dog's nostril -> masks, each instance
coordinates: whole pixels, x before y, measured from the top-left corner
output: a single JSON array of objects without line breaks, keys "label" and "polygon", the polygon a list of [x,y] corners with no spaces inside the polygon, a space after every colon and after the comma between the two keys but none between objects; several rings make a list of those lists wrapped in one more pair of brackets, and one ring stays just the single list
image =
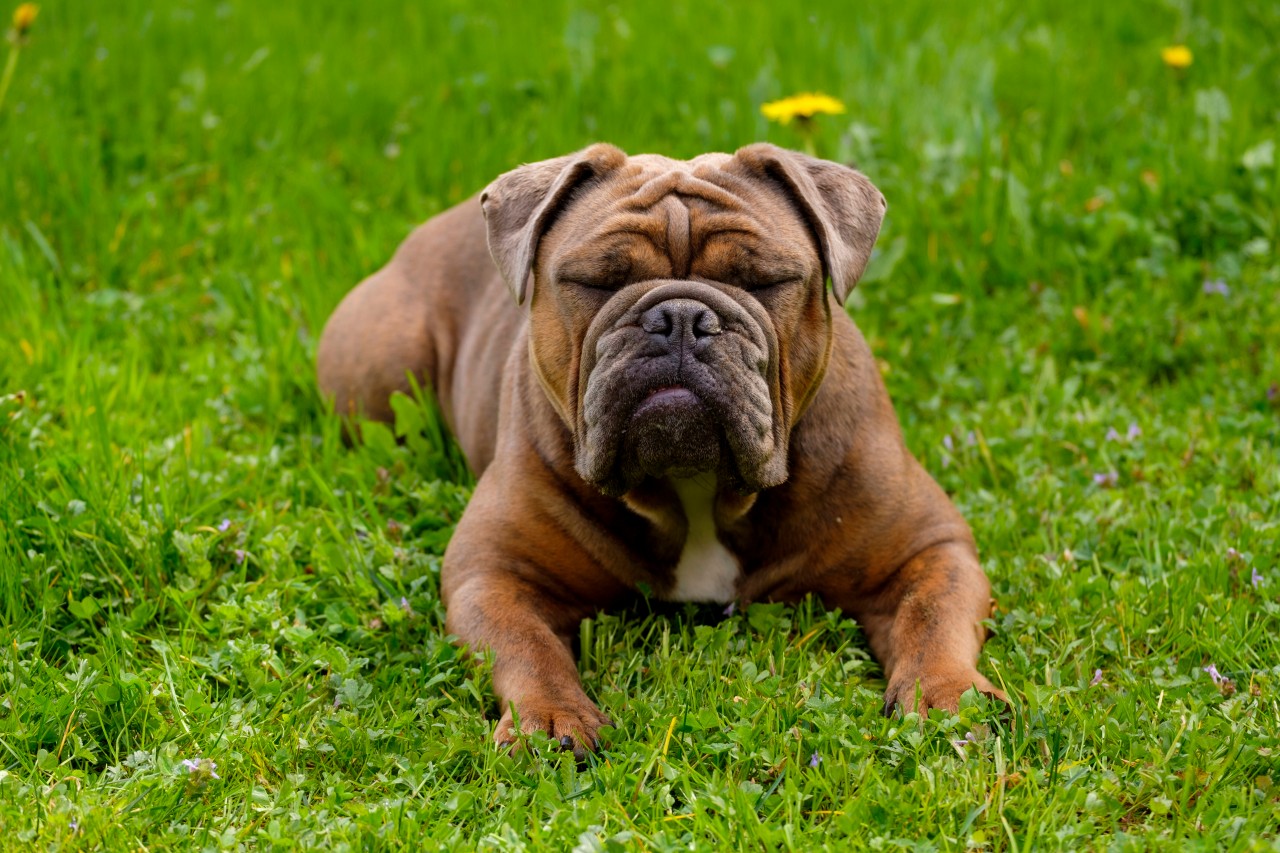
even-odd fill
[{"label": "dog's nostril", "polygon": [[649,310],[643,315],[641,325],[646,333],[667,335],[672,331],[673,325],[672,320],[663,304]]},{"label": "dog's nostril", "polygon": [[708,309],[703,311],[694,324],[694,332],[696,336],[709,336],[721,334],[722,329],[719,317],[715,313]]}]

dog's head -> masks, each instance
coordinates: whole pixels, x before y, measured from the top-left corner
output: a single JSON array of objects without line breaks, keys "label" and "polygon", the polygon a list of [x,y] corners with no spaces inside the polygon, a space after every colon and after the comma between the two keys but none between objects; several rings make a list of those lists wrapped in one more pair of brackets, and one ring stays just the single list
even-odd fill
[{"label": "dog's head", "polygon": [[884,216],[885,199],[866,177],[852,169],[766,144],[680,162],[652,155],[630,157],[610,145],[598,144],[572,155],[523,166],[496,179],[481,195],[492,256],[518,301],[530,300],[530,358],[539,382],[573,435],[577,472],[607,494],[622,495],[645,481],[712,472],[740,492],[753,492],[782,483],[786,478],[789,432],[816,392],[825,371],[832,339],[832,306],[825,284],[829,277],[838,310],[864,270]]}]

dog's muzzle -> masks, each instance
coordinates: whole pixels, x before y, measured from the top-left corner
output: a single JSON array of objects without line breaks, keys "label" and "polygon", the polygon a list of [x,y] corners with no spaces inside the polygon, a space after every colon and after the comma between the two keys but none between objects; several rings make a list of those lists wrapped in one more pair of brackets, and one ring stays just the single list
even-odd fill
[{"label": "dog's muzzle", "polygon": [[677,478],[715,471],[741,490],[754,491],[785,480],[785,458],[778,459],[780,448],[785,456],[785,436],[780,436],[776,341],[770,320],[760,305],[744,292],[700,282],[661,279],[632,285],[616,293],[597,315],[585,337],[580,380],[582,392],[575,448],[578,473],[608,494],[622,494],[647,478]]}]

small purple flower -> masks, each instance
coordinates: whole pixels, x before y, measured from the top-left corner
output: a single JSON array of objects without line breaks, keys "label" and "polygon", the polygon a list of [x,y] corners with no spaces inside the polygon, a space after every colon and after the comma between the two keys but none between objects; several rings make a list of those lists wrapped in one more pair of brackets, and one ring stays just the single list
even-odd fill
[{"label": "small purple flower", "polygon": [[230,528],[231,524],[230,519],[223,519],[217,526],[217,530],[221,532],[226,532]]},{"label": "small purple flower", "polygon": [[237,565],[244,563],[247,557],[247,552],[242,549],[233,549],[233,555]]},{"label": "small purple flower", "polygon": [[1103,678],[1103,670],[1100,668],[1096,668],[1091,681],[1090,682],[1090,686],[1096,686],[1102,682]]},{"label": "small purple flower", "polygon": [[1256,567],[1251,567],[1251,583],[1254,589],[1257,589],[1265,583],[1265,579],[1263,575],[1259,573]]},{"label": "small purple flower", "polygon": [[1093,481],[1098,487],[1109,488],[1118,485],[1118,474],[1113,470],[1111,471],[1096,473],[1093,476]]},{"label": "small purple flower", "polygon": [[1113,428],[1108,428],[1108,429],[1105,435],[1105,441],[1110,442],[1117,442],[1121,439],[1119,433]]},{"label": "small purple flower", "polygon": [[732,601],[723,609],[723,615],[727,617],[733,615],[736,611],[736,601]]},{"label": "small purple flower", "polygon": [[1224,279],[1218,278],[1219,279],[1205,280],[1202,287],[1203,292],[1207,294],[1217,294],[1225,297],[1230,295],[1230,290]]},{"label": "small purple flower", "polygon": [[194,759],[184,759],[181,763],[188,773],[193,775],[200,774],[207,771],[210,778],[217,779],[221,779],[216,772],[216,763],[210,759],[200,758]]},{"label": "small purple flower", "polygon": [[399,608],[405,613],[411,616],[415,614],[410,603],[407,598],[402,596],[399,603]]},{"label": "small purple flower", "polygon": [[1205,672],[1209,674],[1215,685],[1220,685],[1228,679],[1217,670],[1216,666],[1212,663],[1202,668]]},{"label": "small purple flower", "polygon": [[79,832],[79,824],[77,820],[73,818],[69,823],[69,828],[74,832]]},{"label": "small purple flower", "polygon": [[946,450],[949,452],[953,451],[954,447],[954,443],[951,435],[947,433],[942,440],[942,443]]},{"label": "small purple flower", "polygon": [[976,435],[975,431],[970,430],[966,436],[966,442],[967,446],[975,446],[977,442]]},{"label": "small purple flower", "polygon": [[810,768],[816,768],[820,763],[822,759],[820,755],[815,751],[811,756],[809,763]]},{"label": "small purple flower", "polygon": [[1233,547],[1228,547],[1226,554],[1229,560],[1238,560],[1242,559],[1242,555]]},{"label": "small purple flower", "polygon": [[1126,437],[1130,442],[1142,436],[1142,430],[1135,421],[1129,425],[1126,435]]},{"label": "small purple flower", "polygon": [[969,745],[977,743],[977,739],[973,732],[969,731],[963,739],[953,740],[951,742],[958,750],[962,751]]}]

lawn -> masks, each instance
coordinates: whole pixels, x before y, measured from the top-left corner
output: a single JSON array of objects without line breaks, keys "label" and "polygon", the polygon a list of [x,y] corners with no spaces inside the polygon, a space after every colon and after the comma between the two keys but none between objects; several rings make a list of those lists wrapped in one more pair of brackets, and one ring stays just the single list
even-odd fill
[{"label": "lawn", "polygon": [[[1213,3],[1003,0],[980,4],[722,4],[428,3],[44,2],[21,53],[0,120],[0,849],[368,848],[610,850],[826,849],[1275,849],[1280,842],[1280,213],[1280,5],[1264,0]],[[440,557],[474,483],[425,406],[404,401],[399,425],[346,448],[314,385],[313,358],[322,322],[348,288],[384,262],[413,225],[476,192],[502,170],[600,141],[682,157],[763,140],[799,147],[804,137],[761,116],[762,102],[809,89],[839,97],[848,112],[817,119],[813,145],[825,156],[860,165],[890,200],[877,256],[847,306],[876,351],[911,447],[971,520],[998,604],[981,667],[1013,697],[1009,714],[979,702],[954,715],[881,717],[882,676],[854,623],[815,604],[721,609],[651,604],[584,624],[581,665],[586,690],[619,724],[586,768],[549,749],[507,757],[490,744],[496,708],[485,670],[448,643],[438,594]],[[1172,44],[1190,48],[1191,65],[1161,58]]]}]

